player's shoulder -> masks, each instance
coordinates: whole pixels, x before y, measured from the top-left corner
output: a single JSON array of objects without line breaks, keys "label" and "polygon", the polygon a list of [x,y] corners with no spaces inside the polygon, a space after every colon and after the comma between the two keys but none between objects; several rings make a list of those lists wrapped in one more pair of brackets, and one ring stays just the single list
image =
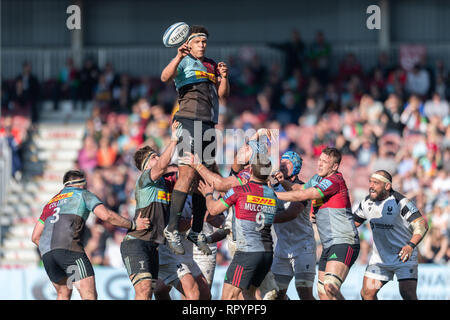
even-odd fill
[{"label": "player's shoulder", "polygon": [[204,57],[203,62],[205,63],[209,63],[215,66],[218,64],[215,62],[216,61],[208,57]]},{"label": "player's shoulder", "polygon": [[403,200],[404,202],[404,199],[407,199],[404,195],[394,190],[394,192],[393,190],[390,196],[394,198],[397,203],[399,203]]}]

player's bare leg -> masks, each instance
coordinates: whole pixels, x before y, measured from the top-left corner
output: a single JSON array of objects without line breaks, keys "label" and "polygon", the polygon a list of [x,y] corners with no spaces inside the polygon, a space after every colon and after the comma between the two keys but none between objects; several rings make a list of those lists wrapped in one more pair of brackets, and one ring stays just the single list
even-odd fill
[{"label": "player's bare leg", "polygon": [[296,287],[298,295],[301,300],[316,300],[313,294],[313,290],[312,287],[305,287],[299,286],[297,287]]},{"label": "player's bare leg", "polygon": [[188,273],[188,274],[184,275],[178,283],[176,287],[178,291],[179,291],[185,296],[186,300],[199,300],[200,296],[200,293],[199,288],[197,283],[193,277],[192,274]]},{"label": "player's bare leg", "polygon": [[155,290],[154,291],[155,299],[158,300],[172,300],[170,294],[171,287],[166,285],[165,284],[161,279],[158,279],[156,282]]},{"label": "player's bare leg", "polygon": [[382,287],[383,287],[386,282],[364,276],[363,282],[363,286],[360,293],[363,300],[378,300],[377,294]]},{"label": "player's bare leg", "polygon": [[223,288],[221,300],[239,300],[239,297],[242,292],[241,288],[239,288],[227,283],[224,283]]},{"label": "player's bare leg", "polygon": [[209,284],[205,277],[202,274],[196,277],[195,276],[195,280],[198,285],[199,290],[200,294],[200,300],[211,300],[211,293]]},{"label": "player's bare leg", "polygon": [[52,282],[53,286],[55,287],[57,294],[57,300],[70,300],[71,298],[72,292],[73,290],[68,287],[67,284],[67,278],[65,278],[58,283]]},{"label": "player's bare leg", "polygon": [[244,300],[262,300],[262,297],[257,298],[256,295],[257,287],[250,285],[250,288],[246,290],[242,290],[242,294],[244,298]]},{"label": "player's bare leg", "polygon": [[[136,284],[134,285],[135,293],[135,300],[151,300],[152,294],[152,280],[148,279],[144,280],[142,280]],[[133,279],[134,274],[129,277]]]},{"label": "player's bare leg", "polygon": [[349,271],[348,266],[341,262],[337,261],[328,261],[326,265],[325,271],[319,272],[319,278],[323,283],[323,288],[326,295],[329,300],[346,300],[343,296],[340,291],[340,287],[343,282],[347,276]]},{"label": "player's bare leg", "polygon": [[75,286],[78,290],[82,299],[85,300],[97,300],[97,294],[95,286],[95,276],[91,276],[74,283]]},{"label": "player's bare leg", "polygon": [[417,287],[417,280],[409,279],[411,280],[399,280],[399,290],[401,295],[404,300],[418,300],[416,291]]}]

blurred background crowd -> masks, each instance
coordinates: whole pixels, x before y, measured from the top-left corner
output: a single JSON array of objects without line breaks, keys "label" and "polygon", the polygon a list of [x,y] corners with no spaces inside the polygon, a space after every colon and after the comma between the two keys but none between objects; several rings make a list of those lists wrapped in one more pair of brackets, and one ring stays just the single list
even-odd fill
[{"label": "blurred background crowd", "polygon": [[[332,47],[323,32],[318,31],[313,42],[305,43],[299,31],[293,30],[290,41],[282,43],[267,43],[268,47],[279,49],[284,55],[285,64],[264,65],[256,53],[229,56],[227,61],[232,96],[226,101],[221,101],[218,130],[258,128],[263,127],[280,130],[280,155],[289,149],[297,152],[303,157],[303,167],[299,177],[306,182],[315,172],[317,158],[325,146],[335,146],[343,152],[340,170],[346,179],[354,208],[367,193],[369,174],[378,169],[385,169],[393,174],[393,188],[410,198],[427,217],[431,228],[420,246],[420,263],[450,263],[450,202],[450,117],[448,101],[450,97],[450,68],[440,60],[430,61],[425,58],[415,64],[411,70],[405,70],[398,61],[391,61],[388,55],[381,53],[376,64],[364,69],[355,54],[349,53],[340,61],[332,61],[331,56]],[[34,123],[39,120],[40,101],[53,100],[56,110],[61,100],[81,101],[80,107],[84,108],[88,102],[93,102],[92,114],[86,123],[83,146],[78,155],[77,166],[87,174],[89,190],[96,194],[110,208],[126,217],[134,216],[134,186],[139,173],[132,161],[134,152],[142,145],[149,145],[161,151],[168,142],[171,118],[176,106],[177,95],[173,83],[164,84],[157,78],[116,72],[111,62],[100,69],[94,60],[87,57],[81,69],[75,68],[71,58],[60,71],[58,78],[40,82],[33,74],[31,63],[23,63],[23,72],[14,79],[7,79],[2,82],[1,94],[2,114],[0,125],[0,136],[6,136],[13,154],[13,175],[19,179],[22,164],[21,147]],[[86,251],[93,264],[122,267],[119,246],[125,232],[91,217],[88,223],[90,233],[86,235]],[[361,247],[358,263],[366,264],[370,255],[372,242],[369,225],[360,227]],[[227,264],[230,259],[225,241],[219,244],[218,264]],[[221,165],[221,173],[227,175],[229,167]]]}]

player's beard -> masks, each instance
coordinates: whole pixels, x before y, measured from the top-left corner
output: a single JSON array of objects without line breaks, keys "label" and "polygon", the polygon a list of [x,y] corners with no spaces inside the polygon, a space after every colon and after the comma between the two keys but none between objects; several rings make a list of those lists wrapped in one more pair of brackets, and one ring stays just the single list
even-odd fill
[{"label": "player's beard", "polygon": [[373,197],[370,197],[372,201],[382,201],[386,199],[388,197],[389,193],[389,192],[383,189],[384,190],[382,190],[378,193],[376,193],[376,195],[374,199],[371,198]]}]

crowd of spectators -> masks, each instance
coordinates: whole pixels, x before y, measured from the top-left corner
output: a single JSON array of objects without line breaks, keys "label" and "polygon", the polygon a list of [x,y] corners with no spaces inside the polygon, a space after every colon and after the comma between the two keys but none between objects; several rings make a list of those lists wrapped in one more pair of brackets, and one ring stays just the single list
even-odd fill
[{"label": "crowd of spectators", "polygon": [[[367,194],[369,174],[383,168],[393,174],[393,188],[409,197],[427,217],[431,227],[426,239],[419,245],[421,262],[446,263],[450,260],[450,232],[450,115],[449,108],[450,70],[440,59],[430,66],[425,58],[408,71],[404,69],[384,53],[380,53],[378,61],[372,66],[362,66],[356,55],[349,53],[340,61],[332,61],[331,48],[323,33],[318,32],[315,41],[308,46],[303,42],[298,31],[293,31],[291,40],[285,43],[270,43],[270,47],[280,49],[285,55],[285,65],[264,65],[256,54],[249,56],[230,56],[227,61],[232,95],[227,101],[221,101],[218,130],[268,127],[280,130],[279,140],[280,154],[288,150],[297,151],[304,160],[300,178],[305,181],[315,172],[317,156],[325,146],[336,146],[343,154],[340,170],[346,179],[354,207]],[[133,153],[140,145],[147,144],[161,151],[168,142],[171,117],[176,104],[176,92],[173,83],[165,84],[156,77],[133,77],[125,73],[118,74],[111,63],[99,69],[92,59],[87,59],[81,70],[77,70],[70,59],[47,94],[56,103],[62,99],[94,103],[91,117],[87,120],[83,146],[79,153],[77,166],[87,173],[89,189],[96,194],[112,209],[127,217],[134,215],[134,189],[138,171],[133,164]],[[122,261],[116,257],[123,232],[93,219],[89,224],[90,235],[87,239],[86,251],[95,263],[117,265]],[[370,255],[372,240],[369,226],[364,225],[359,229],[362,242],[359,263],[366,264]],[[222,242],[219,247],[219,262],[227,264],[226,245]],[[337,65],[336,72],[332,72],[332,64]],[[221,165],[222,172],[226,173],[228,168]]]}]

